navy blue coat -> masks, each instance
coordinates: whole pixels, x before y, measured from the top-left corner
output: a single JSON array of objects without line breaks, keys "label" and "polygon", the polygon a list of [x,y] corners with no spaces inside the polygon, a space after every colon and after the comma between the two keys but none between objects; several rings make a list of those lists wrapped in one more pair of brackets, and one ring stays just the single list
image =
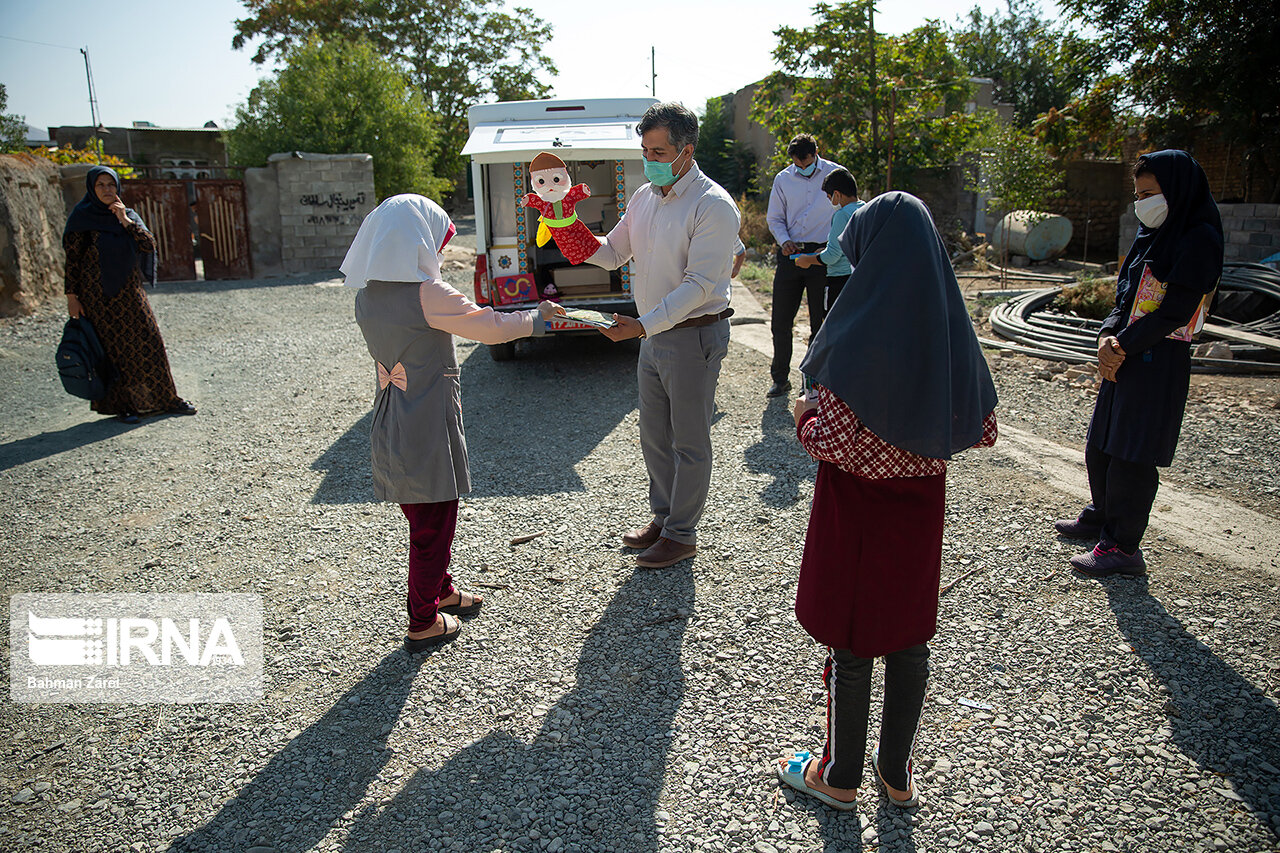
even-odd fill
[{"label": "navy blue coat", "polygon": [[[1170,466],[1180,433],[1190,378],[1190,343],[1166,337],[1189,322],[1204,296],[1215,289],[1220,279],[1223,259],[1223,235],[1220,217],[1202,169],[1186,152],[1170,150],[1142,156],[1139,161],[1157,179],[1169,205],[1168,219],[1157,229],[1141,227],[1118,278],[1116,306],[1104,322],[1099,336],[1116,335],[1126,356],[1114,382],[1103,380],[1088,432],[1088,444],[1116,458],[1140,464]],[[1168,283],[1166,294],[1158,309],[1132,322],[1128,322],[1140,279],[1148,265],[1157,280]]]}]

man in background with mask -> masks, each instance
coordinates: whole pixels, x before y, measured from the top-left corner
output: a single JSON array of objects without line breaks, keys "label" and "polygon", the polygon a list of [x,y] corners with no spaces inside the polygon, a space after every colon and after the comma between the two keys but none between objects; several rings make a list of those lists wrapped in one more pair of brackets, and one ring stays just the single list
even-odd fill
[{"label": "man in background with mask", "polygon": [[824,178],[841,166],[818,157],[816,141],[811,134],[799,134],[792,139],[786,150],[793,163],[775,176],[766,215],[767,224],[779,247],[772,294],[771,327],[774,351],[771,366],[772,385],[767,392],[768,397],[783,396],[791,390],[790,365],[793,350],[792,329],[802,297],[807,293],[810,322],[810,342],[825,316],[824,298],[827,279],[826,265],[819,263],[803,268],[797,265],[792,255],[820,253],[825,245],[834,211],[823,189]]},{"label": "man in background with mask", "polygon": [[613,341],[642,337],[638,362],[640,441],[649,478],[651,522],[621,536],[625,546],[641,550],[636,563],[644,568],[664,568],[696,554],[696,531],[709,489],[712,467],[711,423],[720,366],[729,341],[730,280],[741,217],[729,193],[702,173],[693,159],[698,133],[697,117],[680,103],[662,103],[651,105],[638,124],[647,183],[632,196],[620,221],[588,262],[611,270],[632,260],[632,292],[640,318],[614,314],[615,325],[602,332]]}]

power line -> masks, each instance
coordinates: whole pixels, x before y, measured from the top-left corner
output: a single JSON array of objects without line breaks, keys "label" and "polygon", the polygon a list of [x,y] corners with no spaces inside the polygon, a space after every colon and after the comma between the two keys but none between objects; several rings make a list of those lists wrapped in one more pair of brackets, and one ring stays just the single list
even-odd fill
[{"label": "power line", "polygon": [[78,50],[79,48],[56,44],[26,39],[4,35],[0,35],[3,39],[37,45],[72,50]]}]

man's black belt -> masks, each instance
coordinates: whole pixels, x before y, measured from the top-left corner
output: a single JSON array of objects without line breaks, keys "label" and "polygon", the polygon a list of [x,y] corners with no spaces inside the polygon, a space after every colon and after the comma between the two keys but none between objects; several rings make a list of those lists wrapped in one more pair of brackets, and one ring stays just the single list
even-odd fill
[{"label": "man's black belt", "polygon": [[734,309],[730,307],[717,314],[708,314],[686,319],[671,328],[678,329],[710,325],[723,319],[727,319],[734,314]]}]

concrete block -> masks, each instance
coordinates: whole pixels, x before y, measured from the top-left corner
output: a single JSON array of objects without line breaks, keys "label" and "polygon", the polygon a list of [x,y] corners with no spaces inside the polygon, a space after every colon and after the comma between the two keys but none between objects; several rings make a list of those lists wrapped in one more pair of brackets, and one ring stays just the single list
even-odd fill
[{"label": "concrete block", "polygon": [[1250,245],[1268,247],[1275,245],[1276,239],[1274,235],[1267,233],[1252,233],[1248,235],[1248,241]]},{"label": "concrete block", "polygon": [[1275,219],[1280,218],[1280,204],[1255,204],[1254,215],[1262,218]]},{"label": "concrete block", "polygon": [[1253,218],[1255,219],[1244,219],[1241,223],[1241,228],[1246,231],[1253,232],[1262,232],[1267,230],[1267,224],[1264,220]]},{"label": "concrete block", "polygon": [[1235,244],[1247,244],[1249,241],[1249,233],[1240,230],[1225,231],[1227,238],[1227,242]]},{"label": "concrete block", "polygon": [[1220,213],[1224,218],[1228,216],[1242,217],[1249,217],[1255,215],[1255,204],[1237,203],[1235,204],[1229,204],[1219,205],[1219,209]]}]

